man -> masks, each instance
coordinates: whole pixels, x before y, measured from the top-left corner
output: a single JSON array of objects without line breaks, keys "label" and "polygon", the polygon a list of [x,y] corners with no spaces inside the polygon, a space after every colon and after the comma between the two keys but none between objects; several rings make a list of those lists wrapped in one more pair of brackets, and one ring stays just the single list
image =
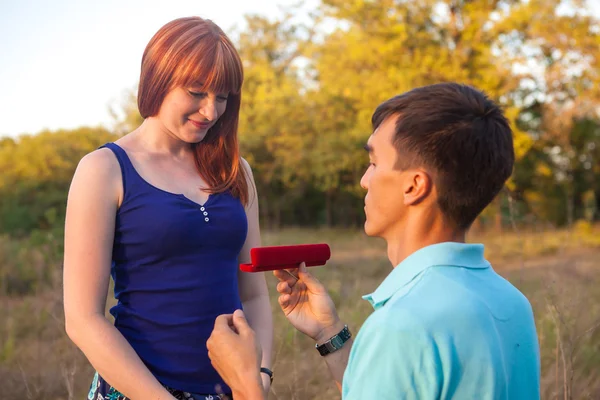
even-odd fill
[{"label": "man", "polygon": [[[499,192],[512,172],[514,153],[511,129],[501,110],[481,92],[464,85],[445,83],[415,89],[386,101],[377,108],[372,118],[374,131],[365,147],[369,153],[370,165],[361,180],[361,186],[368,191],[365,198],[366,234],[386,239],[389,262],[395,267],[375,291],[364,297],[374,308],[353,342],[324,287],[302,265],[296,271],[276,271],[280,305],[288,319],[297,329],[314,339],[345,399],[538,399],[540,374],[539,349],[532,309],[526,298],[514,287],[495,272],[484,258],[483,244],[465,244],[466,232],[475,219]],[[260,380],[260,349],[240,310],[233,314],[218,317],[212,335],[207,344],[212,363],[232,389],[234,399],[262,399]]]}]

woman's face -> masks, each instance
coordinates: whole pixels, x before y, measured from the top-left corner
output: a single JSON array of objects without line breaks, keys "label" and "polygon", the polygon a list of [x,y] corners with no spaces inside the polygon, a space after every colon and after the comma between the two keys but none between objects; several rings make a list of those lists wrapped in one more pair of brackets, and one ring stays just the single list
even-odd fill
[{"label": "woman's face", "polygon": [[158,119],[166,130],[181,140],[187,143],[197,143],[203,140],[209,130],[217,121],[226,110],[228,93],[215,93],[202,91],[200,86],[192,86],[188,87],[178,87],[168,92],[164,99],[157,115]]}]

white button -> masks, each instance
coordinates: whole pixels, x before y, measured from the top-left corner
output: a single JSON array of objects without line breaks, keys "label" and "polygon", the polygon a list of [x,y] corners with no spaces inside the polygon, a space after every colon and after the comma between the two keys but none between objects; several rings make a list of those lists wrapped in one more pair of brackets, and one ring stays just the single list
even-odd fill
[{"label": "white button", "polygon": [[207,217],[208,213],[206,211],[203,213],[205,217],[206,215]]},{"label": "white button", "polygon": [[200,208],[201,211],[205,211],[205,208],[203,207]]},{"label": "white button", "polygon": [[207,216],[205,219],[206,222],[209,222],[209,218]]}]

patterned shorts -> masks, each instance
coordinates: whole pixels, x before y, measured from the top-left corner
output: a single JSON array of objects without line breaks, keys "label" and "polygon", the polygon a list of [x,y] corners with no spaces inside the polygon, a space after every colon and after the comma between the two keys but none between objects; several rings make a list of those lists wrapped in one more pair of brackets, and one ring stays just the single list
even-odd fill
[{"label": "patterned shorts", "polygon": [[[86,400],[130,400],[109,384],[96,372],[92,381],[88,395]],[[170,388],[166,386],[164,387],[178,400],[231,400],[232,398],[231,394],[226,395],[224,394],[204,394],[190,393]]]}]

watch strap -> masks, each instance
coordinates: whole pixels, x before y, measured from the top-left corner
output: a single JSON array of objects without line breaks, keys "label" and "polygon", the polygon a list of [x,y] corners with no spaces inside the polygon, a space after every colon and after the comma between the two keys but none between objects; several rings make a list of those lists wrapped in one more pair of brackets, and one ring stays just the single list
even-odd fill
[{"label": "watch strap", "polygon": [[317,344],[315,347],[319,352],[321,356],[325,356],[334,352],[340,349],[352,336],[346,324],[343,329],[337,334],[332,337],[327,341],[321,345]]}]

